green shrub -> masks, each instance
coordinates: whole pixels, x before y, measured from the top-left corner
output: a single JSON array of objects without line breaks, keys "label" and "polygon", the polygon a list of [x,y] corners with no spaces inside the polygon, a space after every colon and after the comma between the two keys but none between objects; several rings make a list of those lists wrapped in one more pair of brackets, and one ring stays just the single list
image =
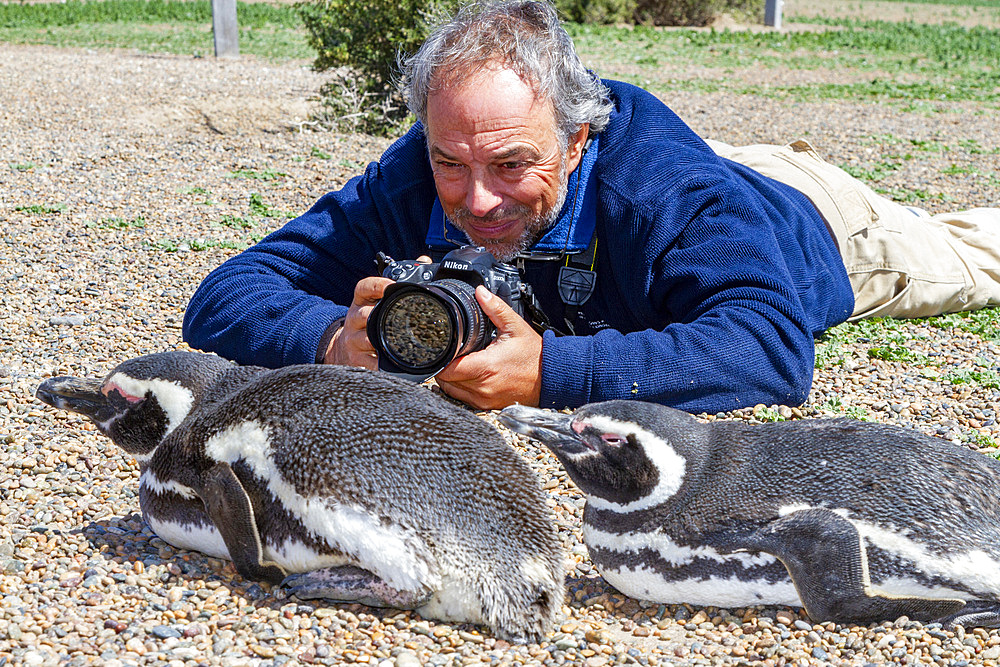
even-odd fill
[{"label": "green shrub", "polygon": [[577,23],[609,24],[630,23],[634,20],[636,6],[636,0],[555,0],[554,3],[563,19]]},{"label": "green shrub", "polygon": [[308,33],[308,41],[318,54],[313,66],[318,72],[336,68],[335,77],[322,91],[326,120],[339,127],[383,134],[396,130],[406,119],[407,111],[393,84],[398,53],[413,53],[425,39],[435,16],[458,5],[454,0],[310,0],[297,5]]},{"label": "green shrub", "polygon": [[640,23],[667,26],[706,26],[723,13],[728,13],[740,20],[763,20],[764,0],[635,0],[636,8],[633,18],[636,23]]}]

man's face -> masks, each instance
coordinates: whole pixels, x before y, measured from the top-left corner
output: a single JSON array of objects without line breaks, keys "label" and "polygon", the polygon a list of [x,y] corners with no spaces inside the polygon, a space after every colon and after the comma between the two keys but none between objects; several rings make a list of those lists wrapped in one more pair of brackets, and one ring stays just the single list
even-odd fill
[{"label": "man's face", "polygon": [[439,199],[448,218],[476,244],[486,247],[498,260],[508,261],[539,238],[554,221],[565,200],[568,176],[578,164],[588,128],[584,126],[578,134],[571,137],[565,154],[560,145],[554,111],[549,101],[536,99],[534,90],[509,69],[485,69],[456,85],[433,92],[428,99],[426,130],[431,163]]}]

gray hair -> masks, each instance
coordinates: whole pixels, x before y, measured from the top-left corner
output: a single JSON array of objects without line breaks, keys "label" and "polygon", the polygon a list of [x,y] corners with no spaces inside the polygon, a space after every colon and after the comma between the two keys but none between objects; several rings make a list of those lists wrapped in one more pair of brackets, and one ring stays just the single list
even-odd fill
[{"label": "gray hair", "polygon": [[554,109],[562,146],[585,123],[589,123],[591,133],[597,133],[606,127],[613,106],[607,88],[585,68],[576,52],[571,38],[563,27],[553,6],[544,0],[475,1],[465,5],[452,18],[437,26],[416,53],[401,62],[403,77],[400,87],[411,112],[426,126],[428,96],[431,92],[460,82],[488,65],[498,64],[511,69],[534,88],[539,98],[550,100]]}]

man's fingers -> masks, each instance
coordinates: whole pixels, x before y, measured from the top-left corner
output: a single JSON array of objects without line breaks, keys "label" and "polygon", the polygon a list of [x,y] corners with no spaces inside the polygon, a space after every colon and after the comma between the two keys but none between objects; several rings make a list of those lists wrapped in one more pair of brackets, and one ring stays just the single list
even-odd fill
[{"label": "man's fingers", "polygon": [[380,277],[369,277],[363,279],[357,283],[354,294],[354,304],[361,306],[372,306],[381,298],[386,286],[393,283],[391,279]]},{"label": "man's fingers", "polygon": [[485,286],[477,286],[476,291],[476,298],[483,311],[501,333],[516,333],[523,327],[531,326],[519,315],[501,298],[493,294]]}]

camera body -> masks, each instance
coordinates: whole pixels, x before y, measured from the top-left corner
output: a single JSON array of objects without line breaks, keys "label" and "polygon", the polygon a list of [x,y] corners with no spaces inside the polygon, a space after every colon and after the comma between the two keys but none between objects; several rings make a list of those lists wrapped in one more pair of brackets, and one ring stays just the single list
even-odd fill
[{"label": "camera body", "polygon": [[439,263],[423,264],[410,260],[388,261],[381,275],[397,281],[385,289],[383,296],[368,318],[367,334],[378,354],[379,369],[414,381],[421,381],[436,374],[456,357],[485,348],[496,336],[495,327],[479,306],[474,295],[477,286],[483,285],[524,318],[523,294],[524,286],[515,267],[499,262],[482,247],[466,246],[449,252]]}]

